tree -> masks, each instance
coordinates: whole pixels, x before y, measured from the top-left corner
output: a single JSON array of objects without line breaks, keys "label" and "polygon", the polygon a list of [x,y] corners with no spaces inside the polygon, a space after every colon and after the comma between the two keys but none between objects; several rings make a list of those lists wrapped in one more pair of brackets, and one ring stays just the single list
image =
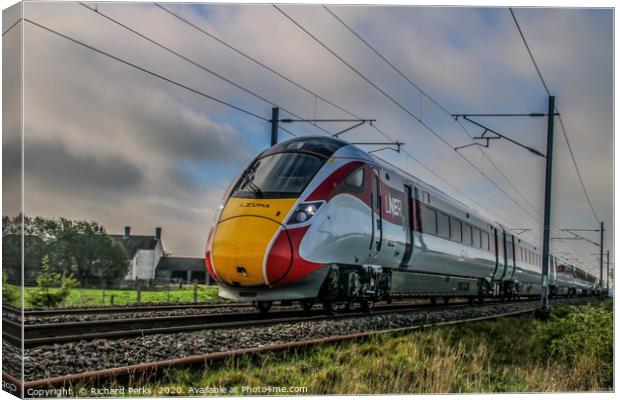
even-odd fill
[{"label": "tree", "polygon": [[51,271],[74,276],[82,286],[103,285],[111,286],[124,278],[129,268],[128,257],[122,245],[107,235],[104,227],[95,222],[70,220],[66,218],[59,218],[23,217],[23,230],[21,215],[13,218],[3,217],[3,269],[9,273],[9,280],[19,280],[21,269],[21,239],[23,231],[24,245],[24,271],[26,280],[36,276],[42,268],[41,261],[45,255],[49,257],[49,267]]},{"label": "tree", "polygon": [[46,254],[42,259],[41,268],[41,273],[36,277],[37,284],[36,288],[28,292],[27,299],[34,307],[47,307],[49,308],[56,307],[66,299],[70,293],[71,289],[77,286],[78,281],[72,277],[73,276],[50,271],[50,262],[49,258]]},{"label": "tree", "polygon": [[2,270],[8,274],[8,280],[12,282],[21,282],[22,274],[22,236],[24,243],[24,248],[23,267],[24,279],[28,281],[36,276],[41,269],[41,259],[46,253],[46,249],[52,239],[46,232],[48,221],[42,218],[31,218],[24,216],[22,225],[22,214],[12,218],[7,216],[3,216],[2,221],[3,238],[2,255]]},{"label": "tree", "polygon": [[121,280],[127,273],[129,266],[128,258],[122,245],[107,235],[104,228],[96,222],[74,221],[60,217],[50,224],[50,229],[54,234],[55,238],[54,245],[48,251],[52,264],[57,271],[74,275],[83,286],[107,284],[108,286]]}]

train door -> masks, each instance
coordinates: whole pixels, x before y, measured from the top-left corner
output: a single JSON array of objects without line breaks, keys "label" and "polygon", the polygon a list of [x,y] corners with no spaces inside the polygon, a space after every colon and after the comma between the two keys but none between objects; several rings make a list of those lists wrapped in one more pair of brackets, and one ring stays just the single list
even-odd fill
[{"label": "train door", "polygon": [[511,254],[511,249],[506,232],[506,231],[502,229],[502,238],[503,260],[503,270],[501,274],[500,280],[504,280],[507,278],[509,267],[509,261],[511,257],[510,252]]},{"label": "train door", "polygon": [[378,255],[381,249],[383,238],[383,231],[382,226],[383,224],[380,185],[380,175],[378,169],[372,166],[372,175],[371,179],[372,191],[371,195],[372,203],[372,208],[371,212],[372,218],[372,233],[370,247],[369,249],[371,258],[376,258]]},{"label": "train door", "polygon": [[402,268],[403,267],[407,266],[411,258],[414,244],[414,237],[415,219],[413,191],[411,185],[404,185],[406,200],[405,198],[406,204],[403,208],[404,215],[405,235],[405,249],[401,263]]},{"label": "train door", "polygon": [[514,235],[511,235],[511,242],[512,258],[511,256],[512,271],[508,279],[513,281],[516,273],[516,258],[517,260],[516,252],[516,248],[515,239]]},{"label": "train door", "polygon": [[495,253],[495,268],[493,274],[493,279],[498,280],[503,278],[505,269],[506,261],[504,257],[505,253],[505,234],[500,234],[497,228],[492,228],[494,245]]}]

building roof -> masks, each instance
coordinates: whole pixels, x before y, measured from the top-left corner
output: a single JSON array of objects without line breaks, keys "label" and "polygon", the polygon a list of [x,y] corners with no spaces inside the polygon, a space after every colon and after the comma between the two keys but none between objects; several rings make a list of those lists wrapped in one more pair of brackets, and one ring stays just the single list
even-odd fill
[{"label": "building roof", "polygon": [[205,263],[204,262],[204,258],[176,257],[168,256],[164,256],[160,258],[155,271],[193,271],[202,272],[206,271]]},{"label": "building roof", "polygon": [[123,244],[129,258],[129,259],[133,259],[136,254],[139,250],[154,250],[156,247],[159,240],[155,236],[135,235],[130,235],[128,238],[121,234],[113,234],[109,236]]}]

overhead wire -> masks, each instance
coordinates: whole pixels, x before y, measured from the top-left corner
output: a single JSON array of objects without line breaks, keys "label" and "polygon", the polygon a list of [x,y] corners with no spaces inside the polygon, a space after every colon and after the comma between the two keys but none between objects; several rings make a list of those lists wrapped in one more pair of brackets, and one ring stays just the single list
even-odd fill
[{"label": "overhead wire", "polygon": [[[584,182],[571,145],[570,140],[567,134],[562,117],[559,109],[556,104],[555,111],[558,115],[558,119],[560,123],[561,130],[569,151],[573,165],[577,174],[580,184],[582,190],[591,212],[594,217],[597,224],[600,220],[593,206],[591,199]],[[524,33],[511,6],[509,8],[510,13],[531,61],[542,84],[548,96],[551,96],[551,92],[543,77],[542,73],[529,46]]]},{"label": "overhead wire", "polygon": [[[268,119],[248,110],[210,95],[202,91],[198,90],[154,72],[97,48],[84,42],[69,36],[51,28],[38,23],[25,17],[23,20],[37,27],[78,45],[100,54],[152,76],[189,91],[230,108],[245,114],[269,123],[269,119]],[[297,136],[290,131],[284,130],[295,138]]]},{"label": "overhead wire", "polygon": [[[423,126],[446,146],[453,150],[453,146],[444,138],[424,121],[418,117],[368,78],[357,69],[310,32],[294,19],[276,5],[271,5],[301,30],[309,36],[322,47],[339,60],[360,77],[383,95],[407,114]],[[498,190],[502,193],[526,214],[536,221],[539,219],[533,215],[520,204],[509,194],[494,181],[483,171],[462,154],[457,152],[460,157],[488,181]]]},{"label": "overhead wire", "polygon": [[301,85],[290,78],[270,67],[256,58],[249,55],[245,52],[231,45],[225,41],[201,27],[193,23],[187,19],[167,8],[158,3],[152,3],[165,12],[217,42],[258,65],[309,94],[345,113],[356,118],[361,119],[360,117],[355,115],[333,102],[323,97]]},{"label": "overhead wire", "polygon": [[[448,116],[452,116],[452,113],[444,106],[426,92],[417,84],[413,81],[363,37],[327,6],[323,4],[323,8],[351,33],[375,54],[388,65],[400,76],[429,100]],[[484,156],[503,178],[515,191],[538,215],[542,217],[541,211],[529,201],[529,199],[519,190],[490,156],[485,153],[482,149],[478,148],[479,152]],[[474,138],[460,120],[456,119],[456,123],[460,126],[463,131],[473,142]],[[543,85],[548,92],[547,86],[535,61],[534,64]],[[516,22],[520,33],[525,42],[525,39],[512,10],[510,10]],[[584,188],[588,202],[596,218],[596,214],[593,209],[590,199]],[[567,141],[574,162],[574,156],[568,140]],[[528,52],[533,60],[533,56],[526,42]],[[565,135],[566,135],[561,119],[560,121]],[[572,246],[569,247],[576,251]]]},{"label": "overhead wire", "polygon": [[[323,8],[351,33],[376,55],[387,64],[400,76],[404,79],[422,95],[429,100],[445,114],[452,118],[452,113],[438,101],[425,91],[404,73],[392,62],[388,59],[362,36],[327,6],[323,4]],[[478,148],[479,151],[500,174],[503,178],[513,189],[517,194],[523,198],[526,202],[538,215],[542,217],[540,210],[531,203],[498,166],[482,149]],[[463,125],[459,119],[454,120],[473,143],[474,139],[470,133]],[[422,96],[419,101],[422,102]],[[420,120],[422,118],[420,111]]]},{"label": "overhead wire", "polygon": [[589,195],[584,183],[580,170],[576,161],[575,156],[566,131],[561,115],[559,115],[559,119],[561,130],[565,139],[570,154],[584,194],[590,209],[597,223],[601,221],[596,212],[593,206]]},{"label": "overhead wire", "polygon": [[[586,188],[578,165],[575,158],[573,150],[562,119],[562,116],[557,106],[554,108],[559,115],[558,115],[563,136],[567,144],[571,158],[579,179],[580,184],[588,204],[597,223],[600,221],[591,201],[590,197]],[[534,66],[540,80],[545,90],[550,97],[551,95],[549,88],[544,79],[540,69],[536,61],[518,21],[512,7],[508,7],[511,15],[530,58]]]},{"label": "overhead wire", "polygon": [[[158,3],[152,3],[156,6],[168,14],[222,45],[277,76],[303,91],[346,114],[355,118],[360,119],[361,117],[340,105],[328,99],[300,84],[291,78],[269,66],[265,63],[232,45],[221,38],[185,18],[166,7]],[[498,221],[501,220],[505,222],[509,225],[513,224],[490,210],[479,202],[464,193],[459,189],[427,166],[405,149],[401,149],[402,154],[403,153],[439,179],[450,188],[478,206],[482,210],[484,210],[495,217]],[[395,140],[378,127],[376,123],[372,123],[370,127],[389,140],[393,141]]]},{"label": "overhead wire", "polygon": [[524,44],[537,73],[544,88],[548,95],[551,96],[551,93],[548,87],[536,62],[532,52],[526,40],[523,32],[519,24],[515,14],[511,6],[509,10]]},{"label": "overhead wire", "polygon": [[[252,91],[216,72],[182,54],[163,44],[152,39],[106,14],[99,8],[94,9],[79,1],[80,5],[86,8],[94,13],[103,17],[109,21],[127,30],[149,42],[180,58],[185,61],[220,79],[257,98],[269,104],[273,107],[278,107],[285,112],[299,119],[305,119],[301,116],[291,111],[284,107],[279,106],[274,102]],[[331,133],[319,126],[315,126],[319,129],[329,134]]]}]

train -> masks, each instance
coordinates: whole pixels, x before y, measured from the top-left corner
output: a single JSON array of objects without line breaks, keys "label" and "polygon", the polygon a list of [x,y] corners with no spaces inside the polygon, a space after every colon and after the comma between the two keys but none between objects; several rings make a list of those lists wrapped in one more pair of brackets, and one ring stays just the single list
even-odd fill
[{"label": "train", "polygon": [[[506,227],[495,221],[490,221],[452,197],[363,149],[335,137],[298,137],[279,143],[263,151],[236,176],[225,193],[208,234],[205,253],[206,270],[218,284],[220,297],[251,302],[262,312],[268,312],[274,302],[298,303],[307,311],[319,302],[329,314],[355,304],[365,311],[371,311],[376,303],[401,298],[428,297],[433,301],[458,297],[476,301],[492,298],[507,299],[540,296],[542,288],[542,253],[538,247],[517,237]],[[549,295],[554,296],[571,296],[593,294],[597,289],[595,276],[549,255]]]}]

